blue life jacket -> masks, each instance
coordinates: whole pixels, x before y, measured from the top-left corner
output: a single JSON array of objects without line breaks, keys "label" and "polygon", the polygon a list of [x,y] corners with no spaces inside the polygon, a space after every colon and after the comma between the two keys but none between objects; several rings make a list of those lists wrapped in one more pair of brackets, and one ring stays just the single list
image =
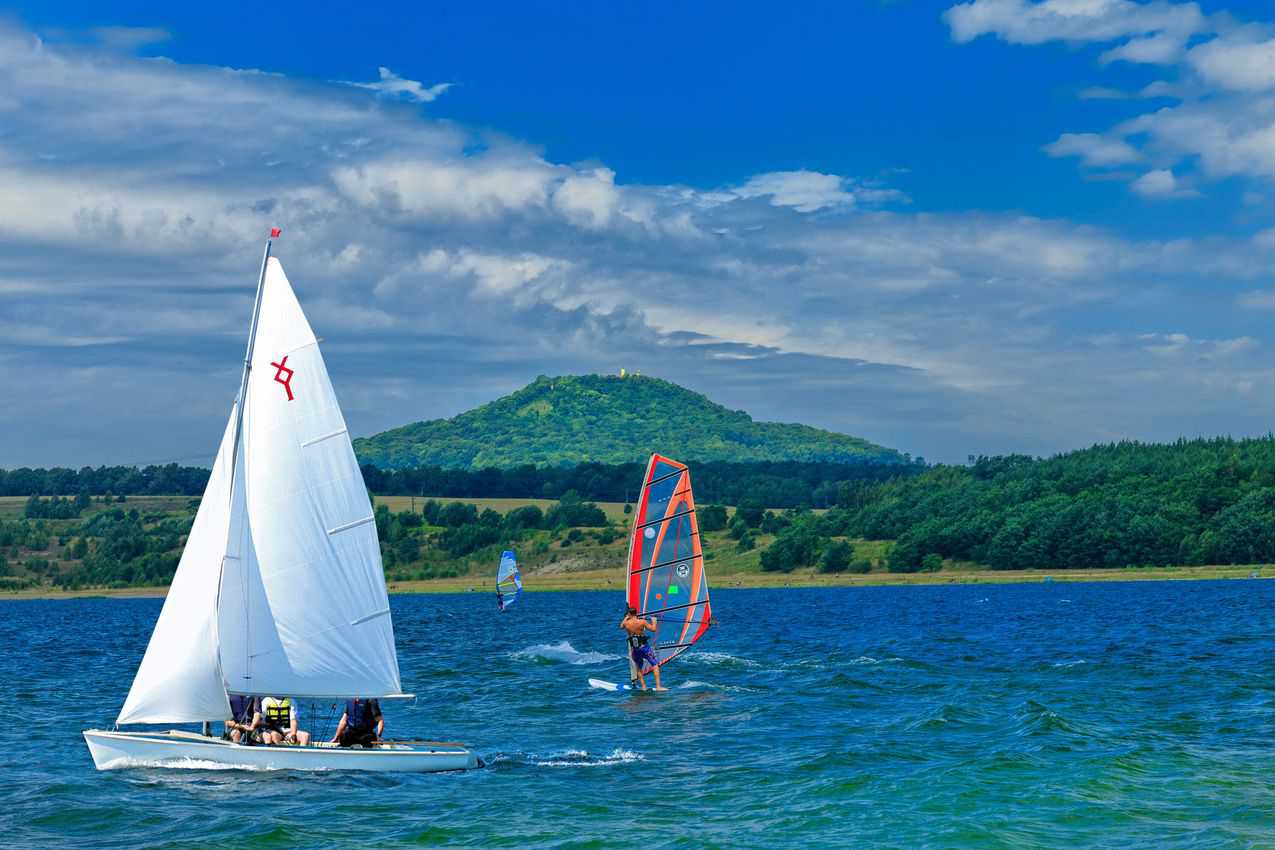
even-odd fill
[{"label": "blue life jacket", "polygon": [[379,706],[375,699],[367,700],[357,699],[347,701],[346,710],[347,724],[350,729],[362,732],[373,730],[377,719],[380,714]]}]

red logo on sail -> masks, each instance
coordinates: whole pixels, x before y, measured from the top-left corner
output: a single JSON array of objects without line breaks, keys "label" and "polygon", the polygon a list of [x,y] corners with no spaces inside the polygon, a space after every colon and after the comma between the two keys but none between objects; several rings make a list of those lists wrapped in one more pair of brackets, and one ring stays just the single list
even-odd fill
[{"label": "red logo on sail", "polygon": [[270,365],[275,366],[277,370],[273,380],[283,385],[286,392],[288,401],[294,400],[294,396],[289,384],[295,372],[286,366],[288,357],[284,356],[280,362],[271,362]]}]

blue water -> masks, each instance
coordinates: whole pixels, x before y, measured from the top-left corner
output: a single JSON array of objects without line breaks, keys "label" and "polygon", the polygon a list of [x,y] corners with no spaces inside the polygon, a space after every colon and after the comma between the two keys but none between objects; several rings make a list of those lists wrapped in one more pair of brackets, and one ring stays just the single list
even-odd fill
[{"label": "blue water", "polygon": [[1275,684],[1269,655],[1275,617],[1275,581],[717,591],[713,602],[720,627],[666,671],[670,694],[626,695],[588,689],[586,679],[622,677],[617,593],[529,593],[502,616],[487,594],[392,598],[404,685],[420,695],[416,704],[386,706],[390,734],[468,741],[490,766],[467,773],[422,775],[284,774],[144,768],[96,773],[79,730],[113,722],[160,607],[159,600],[0,601],[1,691],[12,702],[0,731],[0,843],[12,847],[335,847],[339,846],[640,847],[1232,847],[1275,846]]}]

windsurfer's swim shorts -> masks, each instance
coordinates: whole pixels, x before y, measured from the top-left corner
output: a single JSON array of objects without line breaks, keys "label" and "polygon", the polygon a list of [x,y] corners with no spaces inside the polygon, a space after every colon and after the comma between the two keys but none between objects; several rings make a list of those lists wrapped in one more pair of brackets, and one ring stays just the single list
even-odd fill
[{"label": "windsurfer's swim shorts", "polygon": [[658,660],[649,644],[643,644],[632,648],[631,653],[632,659],[640,670],[644,662],[652,667],[658,666]]}]

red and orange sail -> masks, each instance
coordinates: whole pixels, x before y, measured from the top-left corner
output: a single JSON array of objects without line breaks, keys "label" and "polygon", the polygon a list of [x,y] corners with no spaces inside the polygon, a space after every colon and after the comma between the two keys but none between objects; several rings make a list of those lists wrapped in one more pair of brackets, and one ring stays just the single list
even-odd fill
[{"label": "red and orange sail", "polygon": [[640,616],[657,618],[655,653],[660,665],[680,654],[701,638],[709,627],[711,616],[709,592],[688,468],[679,462],[654,454],[649,461],[637,505],[628,561],[629,579],[626,589],[626,602],[638,610]]}]

